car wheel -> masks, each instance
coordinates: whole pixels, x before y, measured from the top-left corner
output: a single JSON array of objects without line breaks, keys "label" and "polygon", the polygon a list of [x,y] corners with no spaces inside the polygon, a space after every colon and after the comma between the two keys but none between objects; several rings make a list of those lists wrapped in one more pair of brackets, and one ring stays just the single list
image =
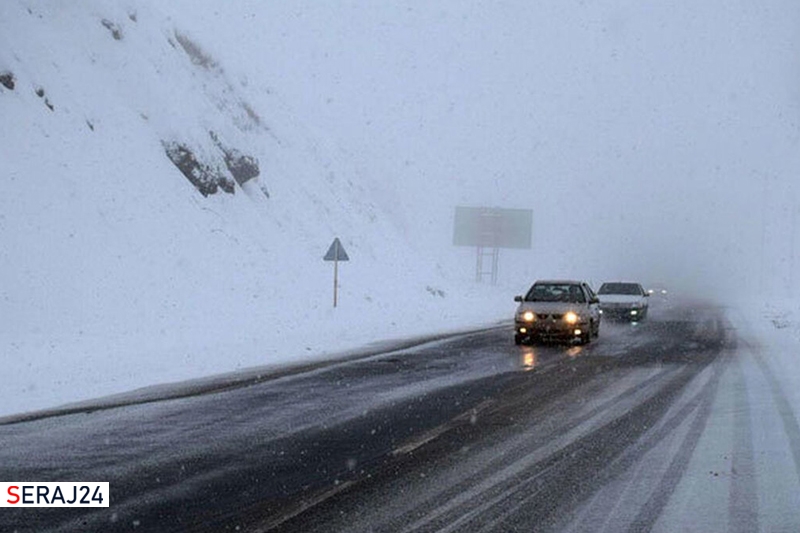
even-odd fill
[{"label": "car wheel", "polygon": [[523,338],[521,335],[515,335],[514,338],[515,345],[519,346],[520,345],[522,344]]},{"label": "car wheel", "polygon": [[590,321],[589,326],[586,331],[581,334],[580,339],[580,344],[585,345],[590,343],[591,342],[593,326],[593,322]]}]

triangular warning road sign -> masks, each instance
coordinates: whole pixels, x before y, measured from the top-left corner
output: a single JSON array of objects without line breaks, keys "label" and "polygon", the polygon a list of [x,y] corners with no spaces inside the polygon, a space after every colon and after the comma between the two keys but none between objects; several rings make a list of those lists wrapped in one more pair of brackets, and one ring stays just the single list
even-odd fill
[{"label": "triangular warning road sign", "polygon": [[338,237],[334,239],[334,240],[323,259],[326,261],[349,261],[349,258],[342,245]]}]

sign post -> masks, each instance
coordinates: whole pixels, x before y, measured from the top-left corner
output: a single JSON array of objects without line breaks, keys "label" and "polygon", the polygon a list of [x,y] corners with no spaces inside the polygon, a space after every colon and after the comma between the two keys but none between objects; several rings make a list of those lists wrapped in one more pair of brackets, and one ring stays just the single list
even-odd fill
[{"label": "sign post", "polygon": [[338,237],[336,237],[323,258],[324,261],[334,261],[333,301],[333,308],[337,307],[338,295],[338,261],[349,261],[349,258]]}]

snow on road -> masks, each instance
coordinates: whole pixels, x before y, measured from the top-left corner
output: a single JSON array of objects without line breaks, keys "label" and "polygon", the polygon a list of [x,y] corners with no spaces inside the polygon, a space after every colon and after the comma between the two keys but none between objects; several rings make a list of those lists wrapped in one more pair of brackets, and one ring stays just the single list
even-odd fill
[{"label": "snow on road", "polygon": [[[693,394],[698,394],[694,412],[632,471],[628,472],[586,505],[580,518],[573,523],[570,531],[620,531],[625,524],[630,532],[645,524],[655,532],[693,531],[743,532],[748,531],[796,531],[800,526],[800,430],[798,423],[800,408],[800,374],[797,370],[797,359],[800,354],[800,325],[795,312],[785,305],[780,311],[773,307],[764,312],[739,308],[728,309],[726,314],[736,335],[735,347],[722,352],[715,364],[704,371],[671,410],[672,414],[689,405]],[[699,387],[711,387],[715,393],[703,399],[698,392]],[[660,497],[663,508],[659,513],[648,514],[648,507],[656,506]]]}]

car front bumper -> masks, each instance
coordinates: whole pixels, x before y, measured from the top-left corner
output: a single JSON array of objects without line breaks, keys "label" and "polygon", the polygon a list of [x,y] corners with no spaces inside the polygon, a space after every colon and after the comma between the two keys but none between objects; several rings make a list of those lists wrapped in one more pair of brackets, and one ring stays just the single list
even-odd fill
[{"label": "car front bumper", "polygon": [[567,340],[579,338],[588,331],[588,323],[581,323],[571,324],[561,321],[538,320],[533,322],[527,322],[515,321],[515,335],[526,338],[548,340]]},{"label": "car front bumper", "polygon": [[643,318],[647,312],[647,307],[619,306],[602,306],[601,311],[604,317],[611,319],[624,320],[629,320],[634,321]]}]

